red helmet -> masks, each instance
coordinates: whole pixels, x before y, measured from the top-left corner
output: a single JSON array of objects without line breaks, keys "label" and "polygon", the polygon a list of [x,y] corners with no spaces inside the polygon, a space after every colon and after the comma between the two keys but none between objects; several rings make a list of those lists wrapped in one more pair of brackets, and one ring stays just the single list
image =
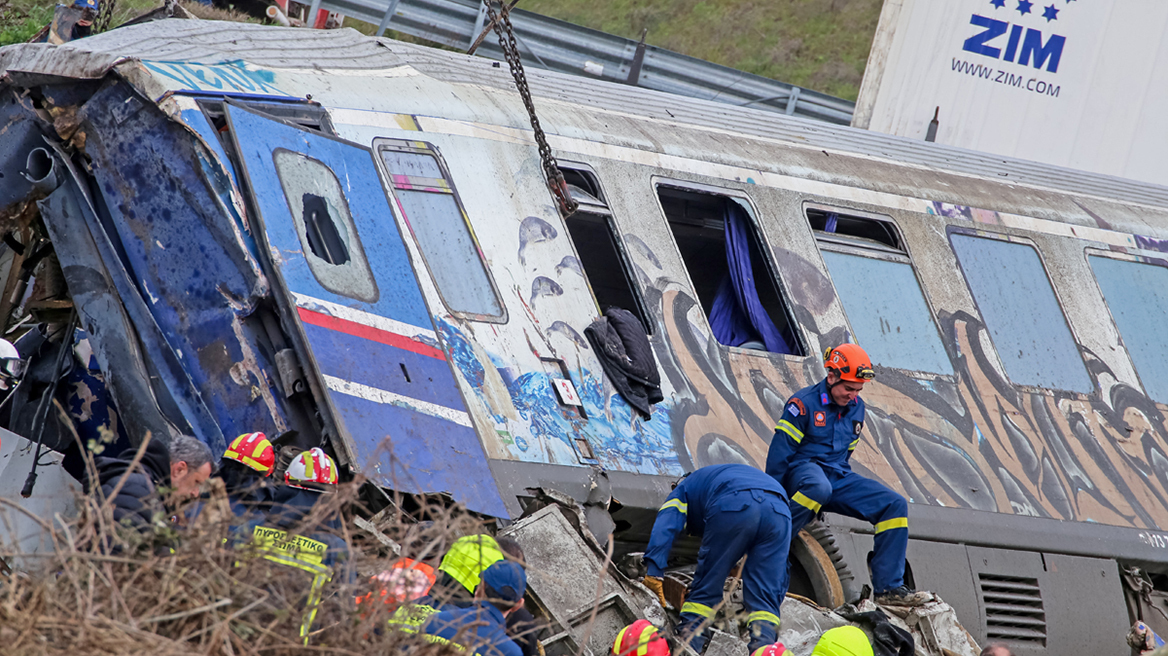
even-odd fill
[{"label": "red helmet", "polygon": [[271,443],[262,432],[255,432],[241,435],[232,442],[224,454],[223,458],[236,461],[266,476],[271,474],[275,466],[275,453]]},{"label": "red helmet", "polygon": [[611,656],[671,656],[667,641],[661,637],[656,628],[647,620],[641,619],[622,629],[618,634],[612,648]]},{"label": "red helmet", "polygon": [[338,479],[336,466],[331,457],[318,447],[313,447],[312,449],[302,452],[295,457],[288,467],[285,473],[285,482],[295,487],[302,487],[295,484],[302,482],[335,485]]},{"label": "red helmet", "polygon": [[843,344],[834,348],[826,349],[824,356],[825,368],[830,372],[836,373],[842,380],[861,383],[874,379],[876,374],[872,366],[870,358],[862,348],[854,344]]},{"label": "red helmet", "polygon": [[789,650],[781,643],[776,643],[764,646],[754,651],[750,656],[793,656],[793,652]]}]

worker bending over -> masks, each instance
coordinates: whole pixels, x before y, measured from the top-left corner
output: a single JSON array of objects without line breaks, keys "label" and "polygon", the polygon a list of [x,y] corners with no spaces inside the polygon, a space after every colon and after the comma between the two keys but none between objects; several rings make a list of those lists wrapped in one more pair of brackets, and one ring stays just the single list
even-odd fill
[{"label": "worker bending over", "polygon": [[526,574],[522,566],[513,561],[501,560],[492,564],[475,577],[478,582],[471,605],[464,607],[449,605],[427,619],[421,628],[431,642],[450,645],[459,651],[470,652],[479,656],[522,656],[522,649],[506,634],[506,618],[523,607],[526,588]]},{"label": "worker bending over", "polygon": [[674,542],[684,529],[702,539],[696,571],[682,608],[678,634],[687,637],[694,650],[701,654],[708,640],[708,632],[698,630],[703,624],[708,625],[723,597],[723,585],[734,565],[746,554],[747,558],[742,575],[745,605],[749,613],[750,636],[749,649],[751,654],[777,641],[781,604],[788,585],[788,554],[791,534],[788,500],[776,481],[754,467],[740,464],[706,466],[693,472],[681,480],[658,512],[645,556],[648,572],[644,582],[664,604],[662,577]]},{"label": "worker bending over", "polygon": [[865,351],[855,344],[845,344],[825,352],[826,380],[795,393],[787,402],[769,449],[766,472],[782,485],[790,496],[791,529],[793,536],[822,510],[866,520],[875,526],[875,546],[871,566],[876,602],[897,605],[914,605],[931,601],[931,594],[916,592],[904,585],[905,556],[908,539],[907,501],[881,483],[853,473],[848,460],[860,441],[866,407],[858,395],[867,381],[874,379],[875,372]]}]

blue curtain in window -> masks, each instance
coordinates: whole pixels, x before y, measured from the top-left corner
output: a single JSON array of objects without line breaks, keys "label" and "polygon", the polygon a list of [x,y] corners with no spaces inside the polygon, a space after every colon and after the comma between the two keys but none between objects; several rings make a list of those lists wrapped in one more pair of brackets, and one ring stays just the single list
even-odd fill
[{"label": "blue curtain in window", "polygon": [[721,283],[711,308],[710,321],[715,337],[720,343],[731,346],[738,346],[750,341],[762,342],[768,352],[791,354],[791,349],[761,304],[754,280],[750,251],[750,230],[749,219],[744,208],[734,202],[727,202],[724,219],[725,229],[726,252],[729,271]]}]

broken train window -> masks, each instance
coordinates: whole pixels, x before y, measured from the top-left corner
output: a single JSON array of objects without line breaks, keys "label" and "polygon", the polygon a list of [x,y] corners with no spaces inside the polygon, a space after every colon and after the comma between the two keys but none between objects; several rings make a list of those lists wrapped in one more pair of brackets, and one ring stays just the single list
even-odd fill
[{"label": "broken train window", "polygon": [[306,260],[312,273],[324,288],[334,293],[370,303],[378,300],[378,289],[359,239],[340,182],[330,168],[316,159],[285,149],[276,149],[273,153],[275,168],[287,201]]},{"label": "broken train window", "polygon": [[444,164],[428,143],[385,139],[377,142],[379,156],[386,169],[393,192],[408,228],[416,241],[442,299],[451,312],[478,320],[498,320],[504,318],[504,309],[476,238]]},{"label": "broken train window", "polygon": [[635,283],[635,275],[624,250],[611,213],[595,175],[585,168],[569,168],[561,161],[561,168],[573,199],[579,204],[578,210],[564,220],[567,230],[578,255],[587,281],[602,314],[608,307],[618,307],[630,311],[639,319],[647,334],[654,332],[644,301]]},{"label": "broken train window", "polygon": [[911,371],[953,375],[953,370],[911,261],[895,224],[884,218],[853,211],[845,214],[826,207],[808,205],[805,210],[827,268],[856,339],[877,365]]},{"label": "broken train window", "polygon": [[696,293],[708,319],[715,338],[724,345],[801,356],[806,354],[793,317],[777,283],[778,277],[747,200],[670,183],[658,183],[657,190],[659,200]]}]

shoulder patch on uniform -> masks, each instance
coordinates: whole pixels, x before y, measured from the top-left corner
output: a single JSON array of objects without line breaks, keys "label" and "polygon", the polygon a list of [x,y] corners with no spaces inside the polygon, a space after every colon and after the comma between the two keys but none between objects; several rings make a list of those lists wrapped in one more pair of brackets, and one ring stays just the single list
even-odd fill
[{"label": "shoulder patch on uniform", "polygon": [[825,392],[821,394],[821,404],[824,405],[828,405],[830,401],[828,394]]},{"label": "shoulder patch on uniform", "polygon": [[814,422],[815,426],[822,427],[826,425],[826,413],[823,411],[816,411],[814,414]]},{"label": "shoulder patch on uniform", "polygon": [[806,410],[802,401],[798,398],[792,397],[789,402],[787,410],[791,415],[797,417],[805,414]]},{"label": "shoulder patch on uniform", "polygon": [[859,421],[853,421],[853,431],[855,435],[858,435],[862,432],[863,422]]}]

